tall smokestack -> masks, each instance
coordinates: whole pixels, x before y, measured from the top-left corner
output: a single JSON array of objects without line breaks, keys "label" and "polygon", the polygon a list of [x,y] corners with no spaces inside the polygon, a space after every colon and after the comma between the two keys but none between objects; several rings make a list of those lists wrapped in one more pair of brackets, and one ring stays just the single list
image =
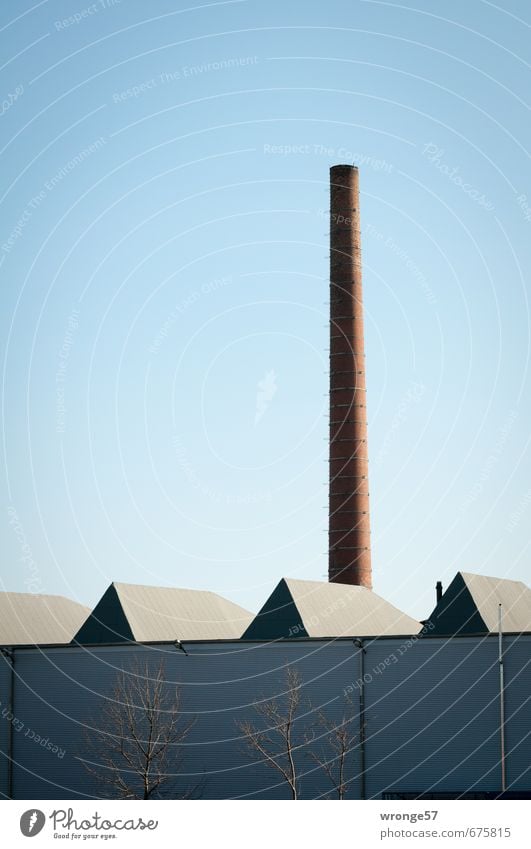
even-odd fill
[{"label": "tall smokestack", "polygon": [[337,164],[330,169],[330,469],[329,496],[329,581],[372,587],[368,475],[367,421],[360,232],[359,194],[359,176],[357,167]]}]

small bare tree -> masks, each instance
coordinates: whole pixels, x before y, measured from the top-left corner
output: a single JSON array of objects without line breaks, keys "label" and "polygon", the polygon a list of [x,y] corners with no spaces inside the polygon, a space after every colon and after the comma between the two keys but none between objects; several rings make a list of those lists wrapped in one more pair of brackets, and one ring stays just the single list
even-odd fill
[{"label": "small bare tree", "polygon": [[[313,733],[307,736],[308,754],[322,769],[332,786],[332,792],[341,800],[345,799],[350,779],[348,778],[350,754],[355,752],[359,742],[359,734],[354,732],[353,723],[356,717],[351,701],[347,700],[343,714],[338,721],[334,721],[327,717],[323,711],[319,711]],[[317,751],[314,744],[319,741],[320,746]]]},{"label": "small bare tree", "polygon": [[163,660],[154,670],[147,661],[141,663],[137,661],[128,669],[119,672],[110,698],[106,701],[98,721],[98,728],[87,732],[85,736],[89,757],[82,758],[85,767],[101,784],[105,796],[127,799],[152,799],[161,797],[163,787],[167,788],[165,794],[180,795],[181,799],[191,795],[193,791],[177,794],[174,788],[182,760],[181,747],[195,721],[183,719],[179,688],[167,685]]},{"label": "small bare tree", "polygon": [[277,698],[267,701],[254,703],[254,709],[259,719],[259,728],[251,721],[237,722],[238,727],[244,736],[248,749],[261,755],[267,765],[278,772],[289,786],[292,799],[297,800],[299,796],[299,778],[295,758],[295,752],[298,747],[294,741],[294,725],[301,702],[301,677],[296,670],[288,666],[284,678],[286,691],[282,702]]}]

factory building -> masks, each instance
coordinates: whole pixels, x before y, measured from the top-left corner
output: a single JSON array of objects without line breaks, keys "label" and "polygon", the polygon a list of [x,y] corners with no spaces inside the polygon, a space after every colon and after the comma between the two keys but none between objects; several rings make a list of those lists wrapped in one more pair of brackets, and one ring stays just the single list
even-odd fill
[{"label": "factory building", "polygon": [[529,752],[531,677],[529,666],[531,634],[507,634],[503,636],[504,692],[504,759],[502,768],[501,747],[498,635],[433,637],[428,632],[420,636],[323,640],[313,637],[261,642],[239,640],[83,646],[25,647],[5,655],[0,665],[0,688],[3,708],[0,723],[0,795],[7,799],[99,798],[103,790],[96,776],[85,768],[95,761],[86,737],[101,726],[101,716],[119,670],[132,670],[140,659],[156,668],[162,658],[168,687],[179,686],[183,716],[195,722],[187,738],[174,786],[166,794],[179,796],[196,789],[200,799],[290,798],[288,787],[255,751],[247,749],[240,723],[256,719],[254,703],[277,697],[280,703],[286,698],[285,670],[288,665],[300,675],[300,709],[294,722],[295,754],[301,798],[334,798],[334,789],[312,757],[312,751],[327,754],[326,740],[317,727],[320,712],[337,728],[347,721],[354,741],[346,765],[347,798],[384,798],[428,794],[435,798],[500,794],[503,768],[507,793],[529,794],[531,787]]},{"label": "factory building", "polygon": [[[107,723],[109,705],[123,706],[130,726],[139,707],[120,697],[116,682],[161,679],[164,699],[179,691],[179,716],[190,725],[185,738],[171,744],[167,768],[172,777],[158,792],[158,798],[251,799],[294,798],[294,788],[267,759],[267,740],[285,726],[278,720],[290,709],[291,752],[298,799],[337,798],[338,786],[331,777],[339,763],[337,731],[347,730],[344,758],[344,799],[402,798],[531,797],[530,735],[531,731],[531,591],[524,583],[459,572],[446,590],[438,583],[435,610],[421,623],[372,591],[367,424],[358,170],[343,164],[330,171],[330,434],[328,583],[282,578],[256,615],[212,592],[112,583],[92,611],[64,598],[11,593],[0,594],[0,797],[19,799],[88,799],[102,797],[109,771],[104,755],[95,755],[90,741],[114,738]],[[269,704],[269,726],[258,728],[260,747],[250,745],[253,730]]]},{"label": "factory building", "polygon": [[[281,706],[287,697],[286,668],[299,675],[300,707],[294,724],[300,798],[334,798],[334,791],[313,755],[326,753],[326,738],[317,730],[323,713],[332,728],[348,723],[353,743],[347,759],[347,798],[486,797],[502,792],[502,775],[506,795],[531,795],[529,751],[531,687],[530,590],[521,583],[459,573],[434,609],[452,611],[452,636],[439,635],[436,628],[449,622],[433,615],[423,624],[392,606],[365,587],[283,579],[255,617],[212,593],[116,585],[109,588],[68,645],[16,645],[11,637],[0,653],[0,796],[5,799],[99,798],[103,789],[87,767],[93,759],[87,739],[93,729],[106,730],[101,718],[121,669],[134,675],[140,661],[154,670],[163,661],[167,690],[179,687],[182,715],[195,721],[179,759],[178,777],[168,795],[193,792],[205,799],[290,798],[286,783],[245,745],[241,724],[256,719],[256,705],[275,698]],[[241,630],[241,637],[219,638],[208,636],[220,627]],[[500,604],[506,626],[501,636],[497,633]],[[477,601],[473,617],[463,585]],[[500,687],[500,658],[505,676]],[[195,630],[200,638],[182,636]]]}]

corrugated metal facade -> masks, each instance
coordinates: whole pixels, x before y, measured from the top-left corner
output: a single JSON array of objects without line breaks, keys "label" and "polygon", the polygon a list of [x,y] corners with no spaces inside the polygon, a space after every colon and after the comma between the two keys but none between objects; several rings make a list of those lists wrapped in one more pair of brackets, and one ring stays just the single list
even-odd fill
[{"label": "corrugated metal facade", "polygon": [[[255,718],[253,701],[281,694],[283,671],[287,663],[298,669],[303,681],[302,718],[297,724],[298,742],[315,727],[316,711],[321,708],[336,722],[344,711],[345,693],[352,699],[353,724],[359,728],[360,653],[351,640],[288,640],[271,643],[223,642],[186,644],[187,655],[172,645],[82,648],[78,646],[17,650],[15,712],[24,729],[14,735],[14,798],[73,798],[99,795],[98,782],[84,770],[81,760],[87,754],[82,727],[98,722],[103,698],[111,692],[117,669],[129,668],[135,657],[149,658],[155,667],[164,656],[167,679],[181,686],[184,711],[198,719],[187,740],[182,790],[200,784],[202,798],[289,798],[287,788],[276,773],[247,752],[236,721]],[[452,638],[386,638],[366,641],[364,656],[366,720],[366,796],[379,797],[385,791],[439,791],[498,790],[500,786],[497,640],[496,636]],[[529,754],[531,678],[529,671],[531,635],[504,638],[506,671],[507,775],[510,789],[530,789]],[[305,749],[297,751],[303,798],[325,795],[329,789],[326,778]],[[361,791],[359,749],[349,767],[349,797],[359,798]],[[5,703],[7,679],[0,671],[1,701]],[[5,752],[6,722],[1,720],[0,737]],[[2,760],[1,788],[6,788],[6,761]]]},{"label": "corrugated metal facade", "polygon": [[505,660],[505,680],[507,693],[506,704],[506,748],[508,753],[507,768],[507,783],[516,789],[523,790],[531,787],[531,657],[529,638],[514,638]]},{"label": "corrugated metal facade", "polygon": [[[499,691],[497,643],[495,639],[462,638],[445,641],[433,640],[419,641],[409,648],[406,640],[393,654],[397,659],[367,687],[367,714],[369,721],[367,740],[368,784],[369,795],[378,795],[384,790],[417,791],[461,791],[474,789],[495,790],[500,788]],[[371,647],[371,663],[384,664],[388,656],[386,644],[379,642]]]},{"label": "corrugated metal facade", "polygon": [[4,798],[8,793],[8,778],[7,755],[9,750],[10,720],[9,714],[10,708],[10,690],[11,668],[10,662],[7,655],[0,651],[0,798]]}]

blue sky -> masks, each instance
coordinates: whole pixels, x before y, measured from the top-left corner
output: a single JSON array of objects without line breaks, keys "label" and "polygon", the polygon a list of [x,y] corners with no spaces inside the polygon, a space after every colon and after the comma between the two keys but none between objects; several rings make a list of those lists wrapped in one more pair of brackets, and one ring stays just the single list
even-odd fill
[{"label": "blue sky", "polygon": [[359,165],[362,207],[374,589],[412,615],[426,617],[433,606],[435,581],[447,584],[458,569],[529,581],[531,504],[528,270],[530,266],[531,192],[529,185],[529,7],[523,2],[373,2],[281,3],[276,0],[199,4],[99,0],[3,4],[0,23],[2,41],[1,229],[0,238],[3,456],[2,587],[6,590],[61,593],[93,605],[111,580],[212,589],[256,610],[281,576],[326,579],[327,458],[328,166],[343,161]]}]

